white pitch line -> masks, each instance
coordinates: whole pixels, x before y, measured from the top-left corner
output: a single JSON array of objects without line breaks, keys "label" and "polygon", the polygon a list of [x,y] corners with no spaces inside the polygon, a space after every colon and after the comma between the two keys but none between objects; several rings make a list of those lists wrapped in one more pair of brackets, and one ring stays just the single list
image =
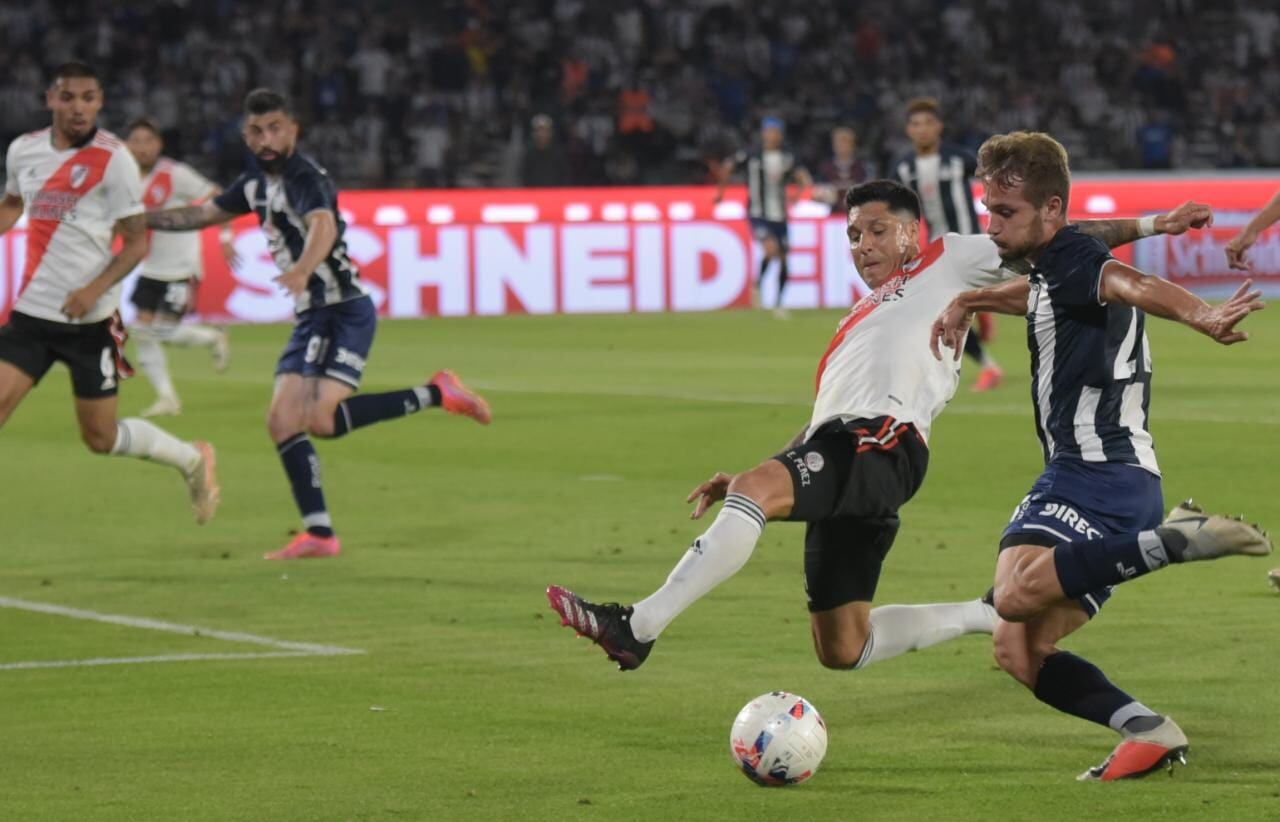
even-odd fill
[{"label": "white pitch line", "polygon": [[295,658],[333,655],[309,652],[293,651],[271,652],[218,653],[202,654],[180,654],[134,657],[108,658],[95,658],[78,660],[30,661],[0,664],[0,670],[22,670],[114,665],[218,660],[239,660],[281,658]]},{"label": "white pitch line", "polygon": [[272,652],[261,652],[163,655],[146,657],[100,658],[85,660],[23,662],[0,664],[0,670],[67,667],[150,662],[167,662],[197,660],[248,659],[314,656],[331,656],[363,654],[363,650],[335,646],[288,641],[248,633],[224,631],[145,618],[109,614],[57,605],[30,601],[0,596],[0,607],[136,628],[245,644],[251,644],[280,649]]}]

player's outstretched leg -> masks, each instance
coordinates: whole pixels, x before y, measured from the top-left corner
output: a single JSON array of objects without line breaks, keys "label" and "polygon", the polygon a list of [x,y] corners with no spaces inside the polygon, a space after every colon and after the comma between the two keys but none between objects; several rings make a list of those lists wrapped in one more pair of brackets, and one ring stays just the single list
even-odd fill
[{"label": "player's outstretched leg", "polygon": [[451,370],[438,371],[426,384],[402,390],[371,394],[352,395],[338,403],[332,414],[331,430],[326,431],[321,424],[329,420],[312,420],[311,429],[317,436],[341,437],[359,428],[381,421],[398,418],[432,407],[440,407],[448,413],[470,417],[482,424],[490,424],[492,416],[488,403],[478,394],[468,389]]},{"label": "player's outstretched leg", "polygon": [[965,341],[965,353],[981,366],[978,378],[972,386],[973,392],[984,392],[997,388],[1003,380],[1003,373],[998,364],[983,345],[976,330],[971,330]]},{"label": "player's outstretched leg", "polygon": [[1001,561],[1015,564],[996,591],[996,607],[1003,620],[1018,621],[1029,619],[1057,602],[1082,598],[1091,593],[1159,570],[1169,565],[1236,555],[1265,556],[1272,552],[1271,539],[1256,525],[1250,525],[1240,518],[1206,514],[1189,499],[1176,507],[1160,525],[1153,529],[1136,533],[1110,535],[1088,540],[1061,543],[1052,549],[1034,548],[1029,551],[1014,547],[1002,555]]},{"label": "player's outstretched leg", "polygon": [[635,609],[614,603],[595,604],[590,602],[559,586],[553,585],[547,588],[547,596],[550,606],[560,616],[561,625],[571,627],[581,636],[589,638],[606,652],[608,658],[618,663],[619,670],[635,670],[645,661],[655,641],[640,642],[635,637],[629,624]]},{"label": "player's outstretched leg", "polygon": [[203,347],[209,350],[213,369],[218,373],[224,373],[229,366],[230,358],[229,336],[224,329],[193,323],[181,323],[175,325],[170,332],[166,341],[168,344],[179,347]]}]

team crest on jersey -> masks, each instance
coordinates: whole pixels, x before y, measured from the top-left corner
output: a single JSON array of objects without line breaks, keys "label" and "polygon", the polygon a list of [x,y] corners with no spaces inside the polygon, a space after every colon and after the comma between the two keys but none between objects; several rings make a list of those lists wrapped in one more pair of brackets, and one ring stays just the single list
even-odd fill
[{"label": "team crest on jersey", "polygon": [[804,459],[806,465],[810,471],[816,473],[821,471],[825,465],[824,457],[819,452],[809,452]]},{"label": "team crest on jersey", "polygon": [[89,170],[88,166],[80,164],[74,164],[71,168],[69,180],[72,188],[77,189],[81,187],[88,178]]}]

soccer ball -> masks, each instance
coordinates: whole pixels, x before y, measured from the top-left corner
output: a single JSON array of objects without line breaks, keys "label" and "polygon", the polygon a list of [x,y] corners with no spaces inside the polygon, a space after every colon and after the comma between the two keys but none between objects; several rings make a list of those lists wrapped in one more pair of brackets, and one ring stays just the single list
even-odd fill
[{"label": "soccer ball", "polygon": [[782,691],[775,691],[756,698],[741,709],[731,728],[730,742],[731,754],[735,763],[749,779],[762,786],[782,786],[798,784],[810,778],[821,763],[827,749],[827,733],[825,723],[813,705],[800,696]]}]

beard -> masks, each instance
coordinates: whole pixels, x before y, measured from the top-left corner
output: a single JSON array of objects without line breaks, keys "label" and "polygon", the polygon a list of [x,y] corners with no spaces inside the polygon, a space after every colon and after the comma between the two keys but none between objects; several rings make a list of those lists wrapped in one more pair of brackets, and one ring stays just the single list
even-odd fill
[{"label": "beard", "polygon": [[260,154],[255,156],[256,161],[261,169],[268,174],[275,174],[279,172],[289,157],[283,153],[272,152],[271,158],[265,158]]}]

